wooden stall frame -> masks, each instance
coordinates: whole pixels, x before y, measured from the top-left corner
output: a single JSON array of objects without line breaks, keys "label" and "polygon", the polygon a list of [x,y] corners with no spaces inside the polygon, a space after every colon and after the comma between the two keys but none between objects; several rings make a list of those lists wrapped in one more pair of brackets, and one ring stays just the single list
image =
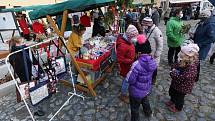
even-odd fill
[{"label": "wooden stall frame", "polygon": [[68,14],[68,10],[65,10],[63,13],[63,17],[61,26],[61,30],[59,30],[53,20],[50,15],[47,15],[46,17],[50,23],[55,33],[57,33],[57,34],[59,37],[59,43],[63,44],[69,53],[71,58],[71,60],[77,70],[81,76],[81,77],[84,81],[84,82],[87,86],[89,90],[89,92],[93,95],[91,96],[96,96],[96,93],[92,87],[92,86],[88,81],[86,77],[81,69],[79,65],[71,53],[71,52],[67,47],[64,41],[64,37],[63,39],[65,29],[66,27],[66,23]]}]

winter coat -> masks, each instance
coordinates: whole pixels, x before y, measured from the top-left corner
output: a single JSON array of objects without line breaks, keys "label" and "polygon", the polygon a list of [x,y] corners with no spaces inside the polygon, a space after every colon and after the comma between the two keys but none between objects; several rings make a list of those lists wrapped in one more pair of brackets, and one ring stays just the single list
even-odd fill
[{"label": "winter coat", "polygon": [[119,35],[116,41],[116,52],[117,60],[120,66],[120,75],[124,77],[126,76],[126,75],[129,71],[131,66],[134,61],[135,55],[135,49],[134,45],[125,38],[120,35]]},{"label": "winter coat", "polygon": [[[25,50],[26,63],[27,65],[25,65],[24,60],[23,51],[17,53],[12,55],[9,57],[9,61],[13,68],[15,72],[19,78],[21,82],[26,82],[31,81],[27,79],[31,79],[32,63],[29,56],[28,51],[29,50]],[[28,46],[22,45],[20,46],[12,46],[11,48],[11,52],[14,52],[27,47]],[[28,66],[27,67],[28,70],[25,70],[26,67],[24,66]],[[29,77],[26,76],[28,75]]]},{"label": "winter coat", "polygon": [[33,31],[35,34],[44,34],[45,32],[43,25],[44,24],[42,24],[38,22],[34,22],[32,25]]},{"label": "winter coat", "polygon": [[20,18],[22,19],[17,20],[24,35],[30,34],[30,30],[29,30],[26,20],[24,18]]},{"label": "winter coat", "polygon": [[75,55],[79,50],[82,46],[81,36],[79,35],[78,34],[76,31],[73,31],[70,36],[67,43],[67,47],[72,53],[72,55]]},{"label": "winter coat", "polygon": [[205,45],[215,42],[215,16],[213,16],[209,18],[204,22],[200,23],[197,28],[194,35],[194,42],[198,44],[199,45]]},{"label": "winter coat", "polygon": [[153,23],[157,26],[158,26],[160,21],[160,16],[158,11],[156,9],[153,13],[151,19],[152,17]]},{"label": "winter coat", "polygon": [[99,35],[98,34],[104,37],[105,35],[105,31],[106,31],[104,26],[101,25],[101,20],[100,22],[97,18],[96,20],[95,18],[93,28],[92,37]]},{"label": "winter coat", "polygon": [[166,28],[167,42],[169,47],[177,47],[181,46],[182,42],[183,44],[184,37],[183,33],[181,31],[183,24],[183,23],[179,18],[175,17],[171,17],[169,21],[168,20]]},{"label": "winter coat", "polygon": [[[146,34],[148,38],[148,40],[150,43],[152,51],[152,52],[153,59],[154,57],[158,66],[160,61],[160,56],[163,50],[163,37],[162,33],[159,28],[155,25],[153,25],[147,34]],[[151,36],[150,34],[151,32]]]},{"label": "winter coat", "polygon": [[172,66],[174,67],[171,67],[175,69],[178,71],[172,71],[171,70],[170,75],[172,79],[171,86],[172,87],[176,90],[184,94],[190,94],[192,91],[192,89],[194,85],[195,81],[197,77],[197,68],[199,61],[194,62],[196,63],[186,66],[188,67],[180,68],[178,64]]},{"label": "winter coat", "polygon": [[156,68],[156,63],[153,58],[149,55],[145,54],[142,54],[139,58],[138,60],[133,63],[131,68],[128,74],[127,73],[126,81],[128,81],[129,85],[129,95],[133,97],[142,98],[143,98],[149,94],[151,89],[152,83],[152,77],[153,73],[157,67]]},{"label": "winter coat", "polygon": [[199,24],[195,32],[194,37],[194,41],[200,48],[199,55],[201,60],[207,59],[206,58],[208,54],[210,46],[211,48],[211,43],[214,43],[215,41],[215,16],[212,16],[209,18],[204,22],[199,23]]}]

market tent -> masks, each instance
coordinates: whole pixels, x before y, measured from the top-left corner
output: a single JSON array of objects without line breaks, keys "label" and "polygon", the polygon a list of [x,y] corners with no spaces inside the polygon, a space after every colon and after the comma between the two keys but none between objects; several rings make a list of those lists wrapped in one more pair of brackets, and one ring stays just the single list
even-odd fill
[{"label": "market tent", "polygon": [[199,2],[203,0],[171,0],[168,2],[173,3],[186,3],[195,2]]},{"label": "market tent", "polygon": [[57,15],[62,13],[63,11],[68,10],[68,12],[78,12],[88,10],[95,8],[104,6],[112,4],[116,3],[115,2],[115,0],[69,0],[67,1],[47,6],[41,8],[30,12],[29,15],[32,20],[41,18],[46,16],[47,15]]},{"label": "market tent", "polygon": [[215,6],[215,0],[207,0],[214,6]]},{"label": "market tent", "polygon": [[32,6],[27,6],[14,8],[2,9],[1,12],[18,12],[30,10],[35,10],[46,6],[50,6],[48,5],[34,5]]}]

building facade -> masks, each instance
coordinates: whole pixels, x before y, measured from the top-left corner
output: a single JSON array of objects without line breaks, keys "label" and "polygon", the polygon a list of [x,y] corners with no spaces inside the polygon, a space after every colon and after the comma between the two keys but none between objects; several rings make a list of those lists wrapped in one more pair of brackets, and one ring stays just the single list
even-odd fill
[{"label": "building facade", "polygon": [[11,8],[23,6],[27,6],[38,5],[44,5],[58,3],[63,1],[65,0],[0,0],[0,8]]}]

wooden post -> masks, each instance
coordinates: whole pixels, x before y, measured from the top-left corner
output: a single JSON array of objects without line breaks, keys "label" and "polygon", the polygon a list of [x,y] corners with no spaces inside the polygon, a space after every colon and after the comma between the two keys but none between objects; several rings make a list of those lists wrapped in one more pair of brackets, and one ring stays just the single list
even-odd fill
[{"label": "wooden post", "polygon": [[[68,49],[66,50],[69,52],[71,59],[72,63],[76,66],[75,67],[81,76],[84,81],[84,82],[87,86],[89,90],[93,96],[96,96],[96,94],[92,87],[92,86],[88,81],[86,77],[78,64],[71,53],[73,53]],[[53,20],[48,14],[47,16],[46,16],[51,25],[53,29],[58,35],[60,37],[63,37],[59,35],[63,34],[61,33],[63,32],[59,30],[56,26],[56,25]],[[66,22],[63,24],[61,24],[65,26],[63,27],[63,26],[61,27],[63,31],[64,28],[64,32],[65,30],[65,28]],[[65,43],[64,43],[62,38],[61,39],[61,43],[65,46],[66,46]],[[65,18],[65,14],[69,13],[68,12],[67,10],[65,13],[64,11],[64,16]],[[64,18],[63,20],[64,22],[67,18],[67,15],[66,15],[66,19]]]},{"label": "wooden post", "polygon": [[[68,16],[67,18],[68,14],[68,10],[65,10],[63,13],[63,15],[61,25],[60,35],[63,37],[64,37],[64,33],[66,28],[67,20]],[[61,49],[62,45],[61,41],[59,41],[59,42],[59,46]]]},{"label": "wooden post", "polygon": [[[75,67],[81,76],[84,82],[87,86],[89,90],[93,96],[96,96],[96,94],[92,87],[92,86],[88,81],[86,77],[78,64],[72,54],[71,50],[67,49],[68,53],[69,52],[71,59],[72,63],[76,66]],[[66,46],[63,41],[63,39],[61,39],[62,44],[65,46]]]},{"label": "wooden post", "polygon": [[52,18],[48,15],[46,17],[53,29],[55,33],[57,33],[58,36],[60,36],[60,32]]}]

